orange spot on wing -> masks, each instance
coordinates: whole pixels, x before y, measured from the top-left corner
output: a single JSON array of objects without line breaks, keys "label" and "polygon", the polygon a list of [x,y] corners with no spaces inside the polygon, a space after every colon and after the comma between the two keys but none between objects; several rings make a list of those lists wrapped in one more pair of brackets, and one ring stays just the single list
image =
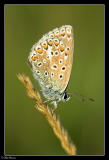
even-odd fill
[{"label": "orange spot on wing", "polygon": [[31,58],[31,62],[32,61],[36,60],[36,56],[32,56]]},{"label": "orange spot on wing", "polygon": [[70,37],[71,35],[71,33],[67,33],[67,36]]},{"label": "orange spot on wing", "polygon": [[59,37],[59,34],[56,34],[55,37]]},{"label": "orange spot on wing", "polygon": [[51,40],[50,42],[47,43],[51,46],[53,43]]},{"label": "orange spot on wing", "polygon": [[38,49],[37,51],[38,53],[42,53],[42,49]]},{"label": "orange spot on wing", "polygon": [[54,43],[56,46],[59,45],[59,42],[54,42]]},{"label": "orange spot on wing", "polygon": [[61,33],[62,36],[66,35],[64,34],[66,33]]},{"label": "orange spot on wing", "polygon": [[64,51],[65,48],[62,46],[60,46],[60,50],[63,51]]},{"label": "orange spot on wing", "polygon": [[46,45],[43,45],[43,48],[47,49],[48,47],[47,43]]}]

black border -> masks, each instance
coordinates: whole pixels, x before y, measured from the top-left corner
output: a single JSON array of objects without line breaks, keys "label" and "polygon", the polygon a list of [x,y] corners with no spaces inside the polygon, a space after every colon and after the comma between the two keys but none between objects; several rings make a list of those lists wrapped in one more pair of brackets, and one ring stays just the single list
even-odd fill
[{"label": "black border", "polygon": [[[109,157],[107,153],[106,146],[106,144],[104,148],[105,152],[103,157],[103,155],[91,155],[87,156],[89,155],[84,156],[86,155],[68,156],[66,158],[66,156],[34,156],[17,156],[19,155],[13,156],[14,155],[6,156],[4,154],[4,126],[5,128],[4,119],[4,111],[5,99],[5,95],[4,95],[6,91],[5,89],[4,74],[5,71],[3,70],[5,69],[4,62],[5,58],[4,57],[4,45],[5,47],[4,40],[4,6],[7,4],[44,4],[52,4],[53,2],[54,1],[50,1],[45,3],[34,3],[38,1],[32,0],[29,2],[31,3],[25,3],[25,1],[23,0],[17,0],[19,1],[11,0],[9,1],[7,0],[3,1],[0,1],[0,50],[1,54],[0,55],[3,57],[0,57],[0,64],[2,69],[1,72],[2,73],[0,77],[1,84],[0,91],[0,103],[1,101],[0,110],[0,123],[1,121],[0,128],[1,135],[0,138],[0,159],[15,159],[24,158],[28,159],[39,158],[41,157],[42,158],[44,157],[48,159],[50,158],[51,159],[55,158],[57,159],[59,157],[59,159],[62,158],[68,159],[73,158],[85,158],[85,157],[89,159],[90,157],[97,158],[97,157],[102,158],[107,158]],[[73,0],[72,3],[70,1],[69,5],[71,4],[100,4],[104,4],[105,8],[105,15],[106,17],[106,13],[107,5],[108,5],[107,1],[98,0],[100,1],[99,2],[94,0],[91,1],[91,3],[88,0],[87,2],[85,1]],[[55,3],[53,4],[58,4],[55,0]],[[66,4],[65,2],[65,5],[68,4],[68,0]],[[104,142],[105,140],[105,135],[104,137]],[[59,4],[63,4],[64,3],[59,3]],[[104,25],[105,27],[105,24]],[[104,143],[105,145],[105,142]]]}]

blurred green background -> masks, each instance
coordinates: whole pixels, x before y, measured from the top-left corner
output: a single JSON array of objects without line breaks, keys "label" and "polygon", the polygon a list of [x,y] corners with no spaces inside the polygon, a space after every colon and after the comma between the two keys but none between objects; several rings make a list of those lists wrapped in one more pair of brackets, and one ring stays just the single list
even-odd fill
[{"label": "blurred green background", "polygon": [[37,89],[40,90],[39,86],[33,78],[31,70],[27,64],[27,60],[30,50],[34,43],[38,41],[45,33],[57,27],[67,24],[73,26],[74,30],[74,62],[72,68],[72,72],[69,84],[68,91],[69,92],[75,91],[87,96],[94,98],[95,102],[88,101],[84,102],[79,101],[77,98],[73,97],[66,103],[60,102],[56,113],[60,118],[63,125],[67,130],[72,140],[76,146],[78,155],[104,155],[104,5],[5,5],[5,154],[12,155],[67,155],[61,146],[60,142],[54,134],[45,117],[34,108],[35,103],[26,96],[25,88],[21,82],[17,79],[16,74],[19,73],[23,73],[29,76]]}]

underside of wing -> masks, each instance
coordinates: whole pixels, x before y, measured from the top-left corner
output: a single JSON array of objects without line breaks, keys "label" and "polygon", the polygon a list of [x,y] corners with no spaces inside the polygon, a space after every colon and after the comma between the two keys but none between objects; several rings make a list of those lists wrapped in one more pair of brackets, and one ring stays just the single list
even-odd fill
[{"label": "underside of wing", "polygon": [[[60,31],[61,36],[59,36],[59,47],[57,48],[55,48],[54,52],[54,56],[52,58],[52,70],[50,70],[54,73],[54,77],[52,78],[55,85],[54,86],[54,90],[57,90],[57,88],[60,88],[61,92],[62,93],[66,88],[68,84],[70,78],[72,66],[73,60],[74,43],[74,37],[73,33],[72,28],[71,26],[61,26],[63,27],[59,28],[59,33]],[[53,68],[53,65],[56,65],[57,67],[58,68]]]},{"label": "underside of wing", "polygon": [[31,67],[35,78],[39,83],[42,89],[43,90],[47,88],[52,88],[53,92],[57,91],[60,93],[64,92],[68,84],[70,77],[72,66],[73,60],[74,40],[73,31],[71,26],[70,25],[66,25],[59,28],[57,28],[49,32],[42,37],[32,48],[30,54],[28,58],[28,61]]}]

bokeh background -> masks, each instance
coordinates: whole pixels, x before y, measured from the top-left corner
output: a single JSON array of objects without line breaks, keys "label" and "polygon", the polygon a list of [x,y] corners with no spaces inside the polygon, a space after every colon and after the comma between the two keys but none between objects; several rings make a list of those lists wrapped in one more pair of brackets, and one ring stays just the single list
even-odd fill
[{"label": "bokeh background", "polygon": [[25,89],[22,83],[17,79],[16,74],[19,73],[23,73],[29,76],[37,89],[41,90],[33,77],[30,68],[27,64],[27,59],[32,45],[38,41],[42,36],[42,35],[55,28],[67,24],[72,25],[74,29],[74,62],[72,68],[72,72],[68,88],[68,92],[72,92],[75,91],[87,96],[94,98],[95,102],[88,101],[84,102],[79,101],[76,97],[72,97],[67,103],[60,102],[56,113],[60,118],[63,125],[67,130],[72,140],[76,146],[78,155],[104,155],[104,13],[105,5],[5,5],[5,154],[10,155],[67,155],[61,146],[60,142],[54,134],[48,123],[41,113],[38,112],[34,107],[35,103],[30,99],[26,95]]}]

